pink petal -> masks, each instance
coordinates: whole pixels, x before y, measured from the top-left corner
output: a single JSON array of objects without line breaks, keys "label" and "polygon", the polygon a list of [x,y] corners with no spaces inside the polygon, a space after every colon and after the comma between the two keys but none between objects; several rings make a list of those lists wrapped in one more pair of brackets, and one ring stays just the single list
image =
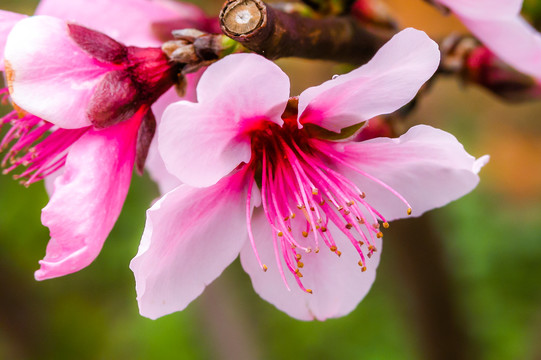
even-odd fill
[{"label": "pink petal", "polygon": [[3,59],[4,50],[7,38],[9,33],[15,24],[19,21],[28,16],[16,13],[3,10],[0,10],[0,71],[4,71],[4,57]]},{"label": "pink petal", "polygon": [[14,102],[23,109],[60,127],[69,129],[89,126],[90,122],[86,115],[86,109],[90,99],[98,83],[109,70],[110,65],[101,63],[79,48],[68,34],[68,27],[64,21],[46,16],[37,16],[22,20],[15,25],[8,38],[5,51],[5,59],[10,68],[9,73],[11,96]]},{"label": "pink petal", "polygon": [[494,53],[508,64],[520,71],[535,77],[541,80],[541,34],[522,18],[518,16],[493,19],[480,19],[464,17],[459,15],[462,21],[480,41],[481,41]]},{"label": "pink petal", "polygon": [[56,180],[54,193],[42,213],[42,223],[50,229],[51,236],[45,258],[40,262],[41,267],[35,274],[37,281],[52,278],[75,272],[89,265],[98,255],[120,212],[129,187],[135,155],[135,144],[139,120],[133,119],[104,130],[91,129],[71,147],[66,161],[65,172]]},{"label": "pink petal", "polygon": [[[418,125],[410,129],[407,133],[396,139],[378,138],[358,143],[337,144],[333,146],[342,153],[343,158],[363,171],[388,185],[408,201],[413,211],[413,216],[419,216],[426,211],[442,206],[468,193],[475,188],[479,181],[478,173],[488,160],[487,156],[476,159],[467,153],[454,136],[446,132],[424,125]],[[337,162],[338,171],[357,184],[366,195],[366,201],[389,220],[407,217],[407,206],[392,192],[368,178]]]},{"label": "pink petal", "polygon": [[410,28],[400,32],[381,48],[369,63],[349,73],[328,81],[318,86],[307,89],[299,97],[299,104],[300,124],[311,123],[338,133],[342,129],[360,123],[378,115],[390,113],[398,109],[413,99],[419,89],[434,73],[438,66],[440,57],[437,44],[433,41],[423,32]]},{"label": "pink petal", "polygon": [[129,266],[135,275],[140,313],[144,316],[154,319],[167,314],[184,309],[189,303],[202,293],[206,285],[213,281],[237,256],[241,248],[247,239],[246,222],[246,183],[243,172],[225,179],[212,187],[200,189],[182,185],[163,196],[147,213],[147,221],[138,253]]},{"label": "pink petal", "polygon": [[458,14],[470,17],[492,19],[499,17],[506,17],[518,15],[523,4],[523,0],[477,0],[473,1],[469,0],[435,0],[438,2],[452,10],[454,12]]},{"label": "pink petal", "polygon": [[[376,239],[375,245],[378,250],[367,262],[367,271],[363,272],[358,264],[359,256],[356,250],[346,237],[334,225],[329,224],[329,229],[342,253],[340,257],[323,247],[318,253],[312,252],[308,254],[302,253],[302,261],[305,265],[301,270],[303,275],[301,279],[305,287],[313,290],[312,294],[306,293],[299,288],[291,274],[287,270],[285,262],[281,260],[283,267],[286,271],[285,275],[291,291],[288,291],[279,272],[274,255],[272,233],[264,214],[260,211],[255,213],[252,222],[256,246],[261,259],[269,268],[266,272],[261,271],[250,244],[245,244],[241,252],[241,262],[245,271],[250,275],[254,289],[261,297],[289,315],[300,320],[322,320],[345,315],[352,311],[367,293],[375,279],[376,271],[380,258],[381,246],[381,239]],[[295,238],[304,246],[302,235]]]},{"label": "pink petal", "polygon": [[195,5],[175,1],[155,0],[151,1],[143,0],[42,0],[36,11],[36,15],[49,15],[98,30],[128,45],[133,45],[141,47],[160,46],[162,42],[155,36],[152,26],[154,22],[168,21],[177,24],[177,28],[194,27],[199,23],[203,24],[207,21],[203,12]]},{"label": "pink petal", "polygon": [[173,175],[166,169],[165,164],[158,151],[157,141],[156,136],[150,146],[147,158],[145,167],[148,172],[150,177],[158,186],[160,194],[165,194],[170,191],[179,186],[181,182],[177,177]]},{"label": "pink petal", "polygon": [[202,76],[197,88],[198,103],[183,101],[171,105],[166,109],[158,131],[158,148],[169,172],[175,175],[183,182],[193,186],[203,187],[213,185],[243,162],[249,162],[251,155],[251,146],[248,132],[265,121],[271,121],[282,125],[281,115],[287,103],[289,90],[289,81],[286,75],[273,63],[258,55],[250,54],[238,54],[229,56],[210,66]]},{"label": "pink petal", "polygon": [[[180,180],[166,169],[165,164],[158,151],[157,139],[156,135],[151,144],[146,162],[146,167],[152,180],[157,183],[161,194],[165,194],[181,184]],[[175,89],[170,89],[155,102],[152,106],[152,110],[154,113],[159,126],[164,111],[167,106],[182,99],[192,101],[196,101],[196,85],[204,70],[201,70],[196,73],[186,75],[187,85],[185,96],[181,98],[176,94]]]}]

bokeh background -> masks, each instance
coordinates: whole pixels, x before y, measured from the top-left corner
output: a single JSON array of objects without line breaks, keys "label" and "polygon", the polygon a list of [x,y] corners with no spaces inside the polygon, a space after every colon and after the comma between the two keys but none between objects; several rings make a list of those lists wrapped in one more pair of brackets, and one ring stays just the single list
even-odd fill
[{"label": "bokeh background", "polygon": [[[158,195],[157,189],[147,176],[135,177],[121,216],[97,260],[83,271],[59,279],[37,282],[32,278],[48,242],[48,230],[40,224],[40,210],[48,201],[42,183],[25,188],[8,176],[0,176],[0,359],[513,359],[541,359],[541,103],[513,104],[505,103],[479,88],[464,85],[452,78],[437,79],[405,124],[427,123],[455,134],[470,153],[476,156],[491,154],[491,162],[481,171],[482,182],[474,192],[444,208],[433,211],[422,218],[396,222],[386,231],[382,259],[375,284],[369,294],[349,316],[324,322],[302,322],[292,319],[258,297],[237,261],[195,301],[184,311],[153,321],[139,316],[135,299],[134,280],[127,264],[136,253],[143,227],[145,210]],[[420,0],[386,0],[387,4],[403,26],[412,26],[425,30],[436,40],[453,31],[466,31],[454,17],[445,17]],[[334,63],[299,60],[279,60],[280,64],[292,78],[292,93],[298,95],[305,87],[320,83],[339,71]],[[1,0],[2,9],[32,14],[38,0]],[[541,8],[538,0],[526,1],[527,13],[534,18]],[[221,4],[215,1],[202,4],[209,14],[218,12]]]}]

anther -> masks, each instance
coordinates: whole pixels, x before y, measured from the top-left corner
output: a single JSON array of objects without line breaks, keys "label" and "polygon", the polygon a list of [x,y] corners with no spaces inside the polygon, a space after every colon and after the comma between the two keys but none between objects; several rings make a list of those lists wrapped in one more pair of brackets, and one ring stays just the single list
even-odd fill
[{"label": "anther", "polygon": [[377,250],[374,245],[370,245],[368,248],[369,251],[373,252],[377,251]]},{"label": "anther", "polygon": [[262,268],[265,273],[268,269],[267,265],[263,264],[263,267]]},{"label": "anther", "polygon": [[365,266],[364,265],[362,260],[359,260],[358,265],[361,267]]},{"label": "anther", "polygon": [[335,253],[337,253],[335,254],[339,256],[337,257],[340,257],[342,253],[340,253],[342,252],[337,250]]},{"label": "anther", "polygon": [[312,190],[312,194],[314,195],[318,195],[318,189],[317,188],[313,188]]},{"label": "anther", "polygon": [[296,254],[295,257],[298,262],[302,257],[301,254]]},{"label": "anther", "polygon": [[300,210],[304,208],[304,205],[300,204],[299,205],[298,203],[297,208]]},{"label": "anther", "polygon": [[363,192],[362,191],[359,195],[361,199],[364,199],[366,196],[367,195]]},{"label": "anther", "polygon": [[348,229],[348,230],[352,228],[353,226],[353,225],[349,223],[344,226]]},{"label": "anther", "polygon": [[303,238],[304,236],[305,238],[308,237],[308,232],[304,231],[302,231]]},{"label": "anther", "polygon": [[310,289],[306,289],[306,292],[310,294],[311,294],[314,292]]},{"label": "anther", "polygon": [[332,252],[336,252],[337,251],[337,247],[333,245],[333,246],[330,247],[330,249]]},{"label": "anther", "polygon": [[300,273],[299,269],[296,269],[295,272],[296,276],[300,278],[304,277],[303,276],[301,272]]},{"label": "anther", "polygon": [[296,217],[295,213],[293,213],[290,215],[291,219],[294,219]]},{"label": "anther", "polygon": [[354,205],[355,204],[353,200],[350,201],[346,203],[348,207],[349,206],[350,207]]},{"label": "anther", "polygon": [[324,199],[319,203],[322,207],[325,203],[325,200]]},{"label": "anther", "polygon": [[383,233],[381,231],[376,234],[377,238],[382,238],[383,237]]},{"label": "anther", "polygon": [[388,222],[384,222],[383,225],[383,227],[387,229],[388,227],[389,229],[389,225],[390,226]]},{"label": "anther", "polygon": [[407,209],[407,214],[410,215],[412,214],[412,209],[410,208]]},{"label": "anther", "polygon": [[303,268],[304,266],[304,264],[303,263],[299,261],[300,262],[297,262],[298,269],[299,268]]},{"label": "anther", "polygon": [[362,241],[358,241],[359,245],[362,246],[364,245],[364,242]]},{"label": "anther", "polygon": [[280,237],[284,236],[283,235],[283,233],[281,230],[280,233],[279,231],[277,235]]},{"label": "anther", "polygon": [[350,213],[350,211],[349,210],[345,210],[344,213],[344,215],[349,215]]},{"label": "anther", "polygon": [[366,266],[362,266],[361,271],[364,272],[367,270]]},{"label": "anther", "polygon": [[319,253],[320,250],[319,247],[316,247],[315,252],[316,254]]},{"label": "anther", "polygon": [[327,230],[328,229],[324,226],[321,226],[320,230],[322,231],[320,232],[326,232]]}]

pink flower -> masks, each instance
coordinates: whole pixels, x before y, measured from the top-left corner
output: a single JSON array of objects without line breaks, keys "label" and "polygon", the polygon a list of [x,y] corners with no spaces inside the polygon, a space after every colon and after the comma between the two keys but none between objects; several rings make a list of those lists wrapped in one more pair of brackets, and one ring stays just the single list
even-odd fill
[{"label": "pink flower", "polygon": [[479,181],[477,173],[487,159],[474,160],[451,134],[426,126],[416,126],[398,139],[380,138],[359,142],[348,140],[370,118],[395,111],[413,98],[420,87],[436,71],[439,61],[438,46],[422,32],[408,28],[397,35],[377,53],[369,63],[347,74],[306,90],[297,98],[289,98],[289,79],[274,63],[252,54],[231,55],[207,68],[197,87],[198,103],[183,101],[168,106],[158,130],[158,147],[168,169],[184,183],[162,197],[147,213],[147,222],[138,253],[132,262],[141,315],[154,318],[183,309],[240,254],[241,262],[260,296],[295,318],[307,320],[337,317],[351,312],[368,291],[374,279],[381,249],[381,227],[388,227],[388,221],[412,214],[418,216],[430,209],[441,206],[469,192]]},{"label": "pink flower", "polygon": [[541,35],[519,14],[524,0],[434,0],[449,8],[470,30],[485,45],[500,58],[513,67],[522,72],[541,80]]},{"label": "pink flower", "polygon": [[[52,16],[92,28],[128,45],[160,47],[165,36],[171,37],[170,30],[175,29],[190,28],[194,27],[202,30],[213,31],[219,28],[215,19],[208,18],[201,9],[194,5],[173,0],[97,0],[90,2],[86,0],[42,0],[37,7],[35,14]],[[174,184],[179,184],[177,180],[167,173],[161,159],[157,154],[157,149],[153,142],[149,150],[147,165],[150,175],[162,189],[168,189]],[[0,71],[4,71],[4,63],[3,56],[6,39],[13,26],[20,20],[28,16],[0,10]],[[164,109],[169,104],[180,99],[172,88],[164,94],[152,107],[153,112],[159,122]],[[200,74],[190,74],[186,76],[188,85],[184,99],[195,100],[195,85]],[[47,177],[46,181],[48,188],[52,188],[52,181],[55,177]],[[0,90],[0,96],[8,90]]]},{"label": "pink flower", "polygon": [[[151,105],[172,86],[178,69],[170,63],[160,48],[140,48],[121,44],[104,34],[79,25],[48,16],[38,16],[12,22],[5,49],[6,71],[11,97],[18,110],[0,121],[0,125],[9,123],[13,126],[2,142],[1,147],[5,148],[14,142],[4,159],[4,167],[9,160],[13,165],[4,171],[8,172],[22,165],[28,168],[19,176],[28,184],[44,178],[56,178],[50,202],[43,210],[42,221],[50,230],[51,236],[46,255],[35,275],[38,280],[60,276],[80,270],[90,264],[98,254],[121,210],[129,186],[134,162],[141,173],[156,124]],[[85,24],[94,24],[133,43],[159,46],[160,40],[152,35],[152,21],[164,20],[183,26],[191,25],[201,20],[205,26],[207,20],[199,9],[188,23],[191,14],[178,18],[184,5],[165,1],[125,0],[118,1],[100,0],[95,2],[48,0],[40,4],[37,12],[48,12],[63,17],[74,18]],[[155,110],[160,114],[173,97],[168,95]],[[186,4],[186,9],[197,9]]]},{"label": "pink flower", "polygon": [[[103,34],[53,17],[37,16],[22,20],[16,24],[9,35],[5,50],[6,71],[11,98],[24,112],[6,117],[3,121],[13,121],[13,127],[3,141],[3,146],[16,141],[4,159],[4,166],[8,160],[14,165],[5,170],[8,172],[23,164],[28,168],[17,177],[26,178],[26,185],[37,181],[64,167],[64,173],[55,181],[55,191],[42,215],[42,223],[50,228],[52,240],[35,278],[42,279],[64,275],[87,266],[98,254],[120,211],[129,186],[134,160],[141,172],[156,124],[149,106],[173,84],[175,69],[159,48],[126,47]],[[45,134],[45,139],[36,143]]]}]

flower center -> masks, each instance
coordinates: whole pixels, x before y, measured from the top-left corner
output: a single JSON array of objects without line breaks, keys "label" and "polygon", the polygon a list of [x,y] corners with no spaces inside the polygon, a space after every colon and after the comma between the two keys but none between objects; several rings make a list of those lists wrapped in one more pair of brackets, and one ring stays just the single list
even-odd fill
[{"label": "flower center", "polygon": [[[304,287],[301,280],[303,276],[300,269],[304,267],[302,260],[302,253],[318,252],[325,247],[340,257],[341,253],[330,230],[342,232],[356,250],[359,256],[358,264],[363,272],[367,270],[367,257],[370,258],[376,250],[375,239],[383,236],[379,223],[386,229],[389,225],[385,218],[365,200],[365,193],[351,181],[337,171],[336,164],[350,168],[382,186],[406,203],[408,215],[412,210],[405,199],[397,192],[379,180],[350,164],[347,160],[326,141],[310,138],[304,129],[298,129],[296,119],[285,119],[283,127],[270,123],[265,128],[256,130],[252,138],[253,155],[249,165],[260,188],[263,211],[272,229],[276,261],[284,283],[288,287],[281,258],[301,289],[309,294],[313,291]],[[266,271],[266,266],[261,263],[255,247],[250,222],[248,220],[248,230],[251,242],[261,267]],[[248,212],[250,199],[248,198],[247,207]]]}]

